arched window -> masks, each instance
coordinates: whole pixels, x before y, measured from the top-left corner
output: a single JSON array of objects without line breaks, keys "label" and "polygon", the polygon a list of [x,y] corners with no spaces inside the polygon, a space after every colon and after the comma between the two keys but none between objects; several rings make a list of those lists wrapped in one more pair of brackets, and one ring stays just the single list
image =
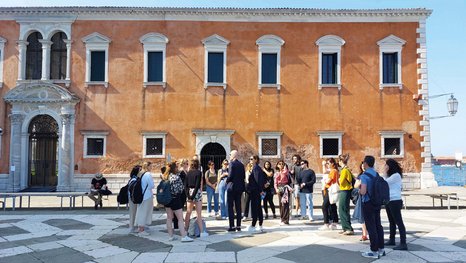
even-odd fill
[{"label": "arched window", "polygon": [[42,39],[42,35],[38,32],[34,32],[28,36],[27,41],[28,42],[26,56],[26,79],[41,79],[42,67],[42,44],[38,41]]},{"label": "arched window", "polygon": [[54,34],[51,40],[52,42],[51,48],[50,71],[50,79],[57,80],[65,80],[66,76],[67,48],[64,40],[68,38],[64,32],[59,32]]}]

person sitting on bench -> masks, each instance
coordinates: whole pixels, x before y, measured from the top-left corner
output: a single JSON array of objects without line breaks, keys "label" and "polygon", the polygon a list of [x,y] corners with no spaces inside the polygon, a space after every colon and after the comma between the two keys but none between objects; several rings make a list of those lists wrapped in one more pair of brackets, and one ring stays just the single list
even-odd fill
[{"label": "person sitting on bench", "polygon": [[[90,191],[87,196],[95,202],[95,203],[94,207],[97,211],[99,204],[102,209],[102,195],[107,195],[111,193],[108,189],[107,185],[107,181],[105,177],[103,177],[102,173],[96,173],[94,177],[91,182],[91,186]],[[97,199],[96,197],[97,194]]]}]

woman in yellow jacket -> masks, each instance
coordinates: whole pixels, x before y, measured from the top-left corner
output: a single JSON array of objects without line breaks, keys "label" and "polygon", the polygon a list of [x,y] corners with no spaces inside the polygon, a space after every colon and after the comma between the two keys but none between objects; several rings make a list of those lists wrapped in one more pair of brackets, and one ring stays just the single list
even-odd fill
[{"label": "woman in yellow jacket", "polygon": [[340,172],[339,183],[339,190],[340,188],[339,196],[338,213],[340,216],[340,220],[342,228],[342,231],[339,232],[339,234],[348,235],[353,235],[354,231],[351,225],[350,208],[350,204],[351,194],[353,187],[353,176],[351,172],[348,168],[347,165],[349,158],[349,154],[339,155],[339,164],[342,168]]}]

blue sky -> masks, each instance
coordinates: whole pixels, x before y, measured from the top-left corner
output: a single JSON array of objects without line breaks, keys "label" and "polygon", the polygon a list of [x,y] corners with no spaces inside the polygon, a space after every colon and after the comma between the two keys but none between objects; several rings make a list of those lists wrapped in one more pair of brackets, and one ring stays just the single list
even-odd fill
[{"label": "blue sky", "polygon": [[[464,13],[466,6],[466,0],[285,0],[262,0],[258,1],[250,0],[236,0],[232,1],[220,0],[181,0],[171,1],[161,0],[157,1],[141,0],[136,1],[114,0],[76,0],[72,1],[58,0],[16,0],[12,1],[0,0],[0,6],[120,6],[163,7],[240,7],[263,8],[281,7],[304,8],[330,8],[334,9],[349,8],[365,9],[370,8],[404,8],[425,7],[434,11],[427,21],[427,35],[429,82],[430,95],[453,93],[459,102],[459,109],[455,117],[431,120],[431,127],[432,153],[436,156],[454,156],[455,152],[463,152],[466,156],[466,114],[465,110],[466,98],[466,17]],[[431,116],[438,116],[447,115],[446,103],[449,97],[441,97],[430,101]]]}]

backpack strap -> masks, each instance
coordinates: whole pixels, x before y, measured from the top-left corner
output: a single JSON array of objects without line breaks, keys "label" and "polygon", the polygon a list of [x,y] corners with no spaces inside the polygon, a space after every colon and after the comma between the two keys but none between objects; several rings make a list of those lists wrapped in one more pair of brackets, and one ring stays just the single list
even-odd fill
[{"label": "backpack strap", "polygon": [[[142,194],[144,196],[145,193],[147,189],[148,185],[149,184],[147,184]],[[141,185],[142,183],[142,179],[146,172],[144,172],[141,176],[140,181],[141,179]]]}]

